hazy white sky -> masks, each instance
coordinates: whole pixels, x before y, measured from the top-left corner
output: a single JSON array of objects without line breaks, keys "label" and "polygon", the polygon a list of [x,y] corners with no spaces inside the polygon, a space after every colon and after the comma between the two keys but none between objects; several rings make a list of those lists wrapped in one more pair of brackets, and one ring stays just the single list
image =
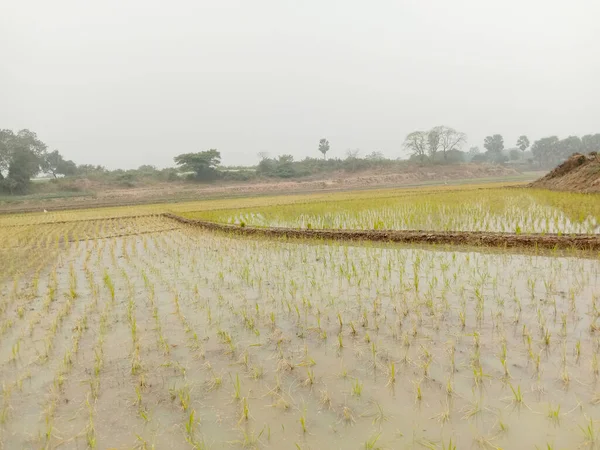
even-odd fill
[{"label": "hazy white sky", "polygon": [[470,145],[480,145],[487,134],[502,133],[508,147],[524,132],[532,140],[551,134],[562,136],[600,132],[600,2],[596,0],[397,0],[393,1],[323,0],[199,0],[177,1],[121,0],[70,1],[58,0],[0,0],[0,128],[29,128],[51,147],[77,162],[131,168],[144,164],[171,166],[174,154],[218,148],[225,164],[255,164],[259,151],[318,157],[318,140],[324,136],[331,141],[331,156],[343,156],[348,148],[360,148],[363,155],[376,149],[389,156],[401,156],[405,134],[445,123],[467,133]]}]

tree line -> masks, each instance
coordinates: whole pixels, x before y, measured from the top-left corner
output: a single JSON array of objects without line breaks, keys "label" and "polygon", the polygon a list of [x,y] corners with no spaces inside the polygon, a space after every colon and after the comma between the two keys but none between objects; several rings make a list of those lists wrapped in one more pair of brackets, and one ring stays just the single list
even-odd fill
[{"label": "tree line", "polygon": [[404,149],[409,152],[411,159],[416,160],[422,163],[431,162],[447,161],[450,157],[477,162],[483,162],[504,163],[510,160],[528,160],[542,168],[550,168],[556,166],[574,153],[587,153],[600,151],[600,133],[586,135],[580,138],[576,136],[570,136],[561,140],[556,136],[544,137],[531,143],[526,135],[520,135],[514,146],[506,149],[502,134],[495,134],[484,137],[483,146],[486,152],[481,152],[478,146],[471,147],[468,152],[464,152],[460,149],[466,142],[466,135],[450,127],[438,126],[426,131],[415,131],[408,134],[403,142]]},{"label": "tree line", "polygon": [[[217,149],[181,154],[174,157],[175,168],[158,169],[150,165],[144,165],[132,170],[107,170],[104,166],[85,164],[77,165],[73,161],[65,159],[58,150],[48,151],[47,145],[40,140],[34,132],[26,129],[16,132],[0,128],[0,193],[21,194],[28,192],[32,178],[44,173],[52,178],[78,176],[126,186],[133,186],[141,180],[174,181],[184,178],[202,182],[211,182],[219,179],[244,181],[259,177],[292,178],[337,171],[355,171],[383,167],[387,168],[406,165],[406,160],[385,158],[381,152],[375,151],[361,157],[359,149],[347,150],[345,158],[327,158],[331,145],[326,137],[319,140],[317,150],[323,157],[307,157],[297,162],[292,155],[284,154],[274,157],[264,152],[259,153],[259,164],[255,167],[221,168],[221,153]],[[484,153],[476,146],[466,151],[462,149],[468,140],[466,134],[451,127],[441,125],[426,131],[415,131],[407,134],[402,147],[410,154],[410,160],[425,164],[449,164],[469,161],[503,163],[509,160],[520,160],[545,168],[554,167],[574,153],[587,153],[600,150],[600,133],[581,137],[571,136],[563,139],[553,136],[538,139],[531,144],[527,135],[520,136],[513,147],[506,149],[502,134],[489,135],[483,140]]]}]

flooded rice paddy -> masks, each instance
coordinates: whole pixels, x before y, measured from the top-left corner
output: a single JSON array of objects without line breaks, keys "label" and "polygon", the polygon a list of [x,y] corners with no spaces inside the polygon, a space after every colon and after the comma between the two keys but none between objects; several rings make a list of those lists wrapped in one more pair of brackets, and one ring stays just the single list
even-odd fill
[{"label": "flooded rice paddy", "polygon": [[451,191],[377,192],[370,198],[352,198],[334,202],[330,200],[314,201],[298,204],[239,208],[192,212],[185,214],[190,217],[232,224],[262,227],[279,227],[313,229],[394,230],[475,231],[517,233],[561,233],[600,234],[600,204],[596,197],[583,194],[561,193],[514,188],[510,189],[461,190]]},{"label": "flooded rice paddy", "polygon": [[502,448],[506,449],[597,448],[600,429],[600,261],[597,254],[482,252],[467,248],[425,247],[253,239],[216,234],[179,224],[162,216],[49,224],[36,231],[24,225],[1,229],[3,253],[0,295],[0,448],[139,448],[406,449]]}]

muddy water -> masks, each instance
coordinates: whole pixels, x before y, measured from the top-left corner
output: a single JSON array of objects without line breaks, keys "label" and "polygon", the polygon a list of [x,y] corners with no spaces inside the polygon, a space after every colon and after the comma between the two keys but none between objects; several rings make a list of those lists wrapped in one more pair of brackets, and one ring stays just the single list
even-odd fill
[{"label": "muddy water", "polygon": [[[6,448],[153,448],[366,448],[447,448],[450,441],[458,448],[577,448],[591,443],[582,428],[600,431],[598,397],[600,266],[598,259],[542,255],[493,254],[408,247],[279,242],[224,237],[191,228],[168,232],[86,241],[63,251],[58,262],[42,275],[37,295],[28,300],[33,308],[18,320],[10,303],[5,316],[17,319],[0,346],[0,378],[6,387],[1,400],[7,411],[0,426],[0,444]],[[44,307],[53,269],[57,280],[56,299]],[[18,358],[10,358],[18,336],[21,343]]]}]

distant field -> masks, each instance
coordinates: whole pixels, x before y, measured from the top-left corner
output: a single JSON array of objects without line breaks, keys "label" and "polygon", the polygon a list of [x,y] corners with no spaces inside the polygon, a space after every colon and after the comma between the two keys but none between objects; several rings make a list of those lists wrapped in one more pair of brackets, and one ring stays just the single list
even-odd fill
[{"label": "distant field", "polygon": [[50,209],[48,213],[44,213],[42,208],[38,208],[36,212],[17,213],[0,215],[0,226],[12,224],[71,220],[76,217],[76,220],[84,220],[109,217],[155,214],[163,212],[184,213],[240,208],[251,208],[269,206],[297,204],[328,201],[337,202],[352,199],[362,199],[374,197],[389,197],[409,195],[414,193],[441,192],[451,190],[471,190],[492,187],[517,186],[521,183],[512,183],[500,182],[494,183],[468,184],[459,186],[445,185],[419,187],[334,191],[336,192],[323,191],[309,193],[258,195],[253,196],[245,195],[236,196],[231,198],[214,198],[202,200],[140,204],[135,205],[82,208],[76,211],[67,209],[54,211]]},{"label": "distant field", "polygon": [[455,172],[446,173],[456,167],[433,166],[430,170],[437,170],[441,173],[427,173],[422,167],[417,173],[391,174],[373,174],[361,172],[328,179],[273,180],[251,183],[236,183],[203,185],[194,183],[158,183],[136,187],[120,188],[108,185],[89,186],[83,191],[61,191],[59,186],[53,186],[46,180],[36,183],[37,187],[48,186],[60,190],[14,196],[0,195],[0,212],[25,212],[47,210],[60,210],[123,206],[148,205],[159,203],[176,203],[201,199],[205,200],[218,199],[305,194],[312,193],[332,193],[344,191],[375,190],[394,187],[403,189],[430,186],[452,186],[468,184],[515,184],[535,180],[544,173],[534,172],[519,173],[513,172],[502,175],[492,175],[478,166],[459,169]]},{"label": "distant field", "polygon": [[440,246],[269,239],[211,232],[158,215],[165,211],[218,221],[263,226],[362,228],[492,229],[594,233],[600,215],[598,197],[487,185],[445,186],[289,195],[0,216],[0,448],[50,448],[330,449],[595,448],[600,430],[600,257],[589,252],[521,251]]}]

